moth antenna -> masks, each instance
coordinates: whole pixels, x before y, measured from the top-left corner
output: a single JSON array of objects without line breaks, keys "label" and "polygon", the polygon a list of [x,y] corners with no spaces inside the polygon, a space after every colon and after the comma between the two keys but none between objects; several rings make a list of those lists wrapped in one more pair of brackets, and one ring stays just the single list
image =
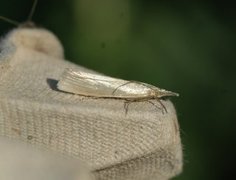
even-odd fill
[{"label": "moth antenna", "polygon": [[39,0],[34,0],[34,1],[29,14],[26,22],[30,22],[31,21],[35,11],[38,1]]},{"label": "moth antenna", "polygon": [[[120,85],[117,87],[112,91],[112,95],[114,95],[117,90],[121,87],[131,83],[137,83],[143,85],[145,87],[149,87],[144,84],[140,82],[136,81],[132,81],[134,80],[130,81],[129,81],[125,83]],[[151,87],[148,88],[153,89]]]},{"label": "moth antenna", "polygon": [[131,81],[129,81],[125,83],[121,85],[120,85],[113,90],[112,95],[114,95],[117,90],[121,87],[131,83],[135,83]]},{"label": "moth antenna", "polygon": [[0,16],[0,19],[11,24],[16,25],[14,26],[19,26],[20,24],[20,22],[13,20],[3,16]]}]

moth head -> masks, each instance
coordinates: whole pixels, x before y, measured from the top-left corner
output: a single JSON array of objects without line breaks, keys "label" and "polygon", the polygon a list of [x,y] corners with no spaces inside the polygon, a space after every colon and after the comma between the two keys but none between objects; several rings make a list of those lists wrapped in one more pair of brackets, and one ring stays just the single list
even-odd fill
[{"label": "moth head", "polygon": [[174,92],[163,89],[159,89],[159,87],[156,91],[155,89],[155,97],[160,98],[172,96],[177,96],[178,98],[179,94]]},{"label": "moth head", "polygon": [[16,29],[10,32],[6,39],[6,40],[12,44],[17,48],[25,48],[29,49],[46,54],[50,56],[52,56],[56,58],[60,58],[60,59],[64,57],[63,47],[58,39],[54,34],[49,31],[42,28],[28,27],[23,26],[23,27],[16,28]]}]

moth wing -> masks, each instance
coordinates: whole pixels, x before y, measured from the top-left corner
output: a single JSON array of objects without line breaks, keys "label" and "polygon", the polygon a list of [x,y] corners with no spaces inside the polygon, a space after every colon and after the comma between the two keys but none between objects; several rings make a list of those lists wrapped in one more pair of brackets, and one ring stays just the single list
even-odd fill
[{"label": "moth wing", "polygon": [[88,96],[99,97],[114,97],[113,92],[115,88],[127,82],[127,81],[117,79],[106,76],[99,75],[88,73],[80,72],[76,72],[70,69],[66,69],[58,83],[57,86],[59,90],[76,94]]},{"label": "moth wing", "polygon": [[107,76],[90,73],[79,71],[74,71],[71,69],[66,69],[62,76],[57,85],[58,89],[65,92],[87,96],[97,97],[120,98],[129,99],[148,98],[152,98],[154,97],[159,98],[169,96],[178,96],[178,94],[164,89],[161,89],[152,85],[140,82],[132,81],[128,81]]}]

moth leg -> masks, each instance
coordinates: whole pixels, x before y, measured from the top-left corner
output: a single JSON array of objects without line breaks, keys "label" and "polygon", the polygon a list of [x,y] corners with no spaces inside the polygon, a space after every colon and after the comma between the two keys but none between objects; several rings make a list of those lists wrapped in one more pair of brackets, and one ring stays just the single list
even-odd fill
[{"label": "moth leg", "polygon": [[125,114],[126,116],[128,112],[128,108],[129,106],[132,102],[136,102],[135,101],[129,100],[125,100],[124,104]]},{"label": "moth leg", "polygon": [[154,106],[156,107],[154,108],[161,109],[163,114],[164,114],[163,108],[167,114],[167,111],[164,105],[163,106],[163,102],[162,104],[161,102],[158,98],[158,101],[157,99],[158,103],[160,103],[162,107],[161,108],[151,101],[149,100],[145,102],[147,102]]},{"label": "moth leg", "polygon": [[158,109],[161,109],[163,114],[165,113],[169,113],[168,112],[165,106],[160,100],[159,98],[155,98],[155,101],[156,99],[159,104],[160,104],[162,108],[158,107],[156,104],[149,100],[145,99],[140,99],[130,100],[126,100],[124,103],[125,114],[127,115],[128,111],[128,108],[131,103],[138,102],[147,102],[154,106]]},{"label": "moth leg", "polygon": [[144,100],[139,100],[135,99],[131,100],[130,99],[126,99],[124,103],[125,114],[127,115],[128,111],[128,108],[131,103],[137,102],[141,102]]},{"label": "moth leg", "polygon": [[[158,103],[162,106],[162,108],[164,109],[165,113],[168,113],[168,112],[164,104],[161,101],[159,98],[155,98],[155,100],[157,100]],[[163,111],[162,112],[163,112]],[[163,114],[164,114],[164,113]]]},{"label": "moth leg", "polygon": [[162,109],[156,105],[156,104],[149,100],[145,101],[147,102],[154,106],[155,108],[160,109]]}]

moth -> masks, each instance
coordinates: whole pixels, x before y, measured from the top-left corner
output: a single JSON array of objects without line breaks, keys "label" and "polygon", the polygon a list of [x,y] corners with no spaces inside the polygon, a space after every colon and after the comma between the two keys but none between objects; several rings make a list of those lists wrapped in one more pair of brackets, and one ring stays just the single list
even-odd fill
[{"label": "moth", "polygon": [[167,111],[165,107],[160,100],[162,98],[172,96],[179,96],[179,94],[174,92],[159,88],[155,86],[146,83],[135,81],[129,81],[125,80],[97,74],[80,71],[76,71],[72,69],[67,68],[62,75],[59,81],[58,80],[57,88],[61,91],[67,92],[84,96],[99,98],[106,98],[121,99],[125,100],[125,108],[127,113],[128,106],[130,102],[147,101],[154,105],[150,100],[154,99],[158,101],[162,106],[167,113]]}]

